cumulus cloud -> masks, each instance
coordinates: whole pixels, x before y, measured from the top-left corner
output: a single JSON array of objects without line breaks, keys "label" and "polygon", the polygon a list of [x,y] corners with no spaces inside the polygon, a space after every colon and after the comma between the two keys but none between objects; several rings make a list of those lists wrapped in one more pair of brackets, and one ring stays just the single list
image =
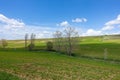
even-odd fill
[{"label": "cumulus cloud", "polygon": [[66,27],[70,25],[68,22],[69,21],[64,21],[59,24],[56,25],[59,26]]},{"label": "cumulus cloud", "polygon": [[4,27],[9,28],[7,29],[14,28],[18,28],[19,27],[20,28],[25,26],[25,24],[21,21],[13,19],[7,17],[2,14],[0,14],[0,23],[2,23]]},{"label": "cumulus cloud", "polygon": [[120,25],[120,15],[118,15],[116,19],[106,22],[105,25],[102,29],[103,30],[111,30],[115,28],[115,27],[119,27]]},{"label": "cumulus cloud", "polygon": [[84,34],[83,32],[83,36],[92,36],[101,35],[102,33],[102,31],[98,31],[93,29],[88,29]]},{"label": "cumulus cloud", "polygon": [[[56,29],[54,27],[54,29],[50,27],[40,26],[31,25],[27,25],[23,22],[12,18],[9,18],[5,16],[2,14],[0,14],[0,34],[1,32],[0,36],[0,40],[1,38],[10,39],[24,39],[24,35],[27,33],[30,35],[32,33],[36,34],[36,38],[47,38],[52,36],[52,31],[53,33]],[[66,24],[61,24],[64,25]]]},{"label": "cumulus cloud", "polygon": [[77,19],[73,19],[72,22],[80,23],[81,22],[87,22],[87,19],[85,18],[75,18]]},{"label": "cumulus cloud", "polygon": [[104,27],[103,26],[102,30],[110,30],[114,29],[114,26],[108,25]]},{"label": "cumulus cloud", "polygon": [[36,38],[47,38],[52,37],[52,33],[57,29],[49,28],[51,27],[39,26],[31,26],[27,25],[23,28],[16,28],[8,29],[2,28],[2,31],[0,30],[1,35],[0,33],[0,40],[1,38],[10,39],[24,39],[25,34],[28,33],[29,35],[29,37],[32,33],[36,34]]}]

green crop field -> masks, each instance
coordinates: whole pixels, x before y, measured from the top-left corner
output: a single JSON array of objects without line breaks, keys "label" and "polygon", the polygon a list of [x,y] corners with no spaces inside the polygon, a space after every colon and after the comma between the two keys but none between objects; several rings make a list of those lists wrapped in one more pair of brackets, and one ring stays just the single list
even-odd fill
[{"label": "green crop field", "polygon": [[[40,49],[41,50],[33,51],[28,51],[24,49],[24,41],[20,40],[14,40],[8,41],[8,45],[6,48],[6,49],[1,48],[0,51],[0,80],[119,80],[120,78],[120,61],[119,63],[120,57],[120,39],[118,39],[102,40],[101,37],[85,37],[81,39],[78,46],[77,45],[77,49],[74,50],[74,54],[76,54],[76,56],[69,56],[55,52],[45,51],[46,42],[50,40],[36,40],[35,45],[36,43],[36,49]],[[104,60],[104,49],[107,48],[107,58],[108,59]]]}]

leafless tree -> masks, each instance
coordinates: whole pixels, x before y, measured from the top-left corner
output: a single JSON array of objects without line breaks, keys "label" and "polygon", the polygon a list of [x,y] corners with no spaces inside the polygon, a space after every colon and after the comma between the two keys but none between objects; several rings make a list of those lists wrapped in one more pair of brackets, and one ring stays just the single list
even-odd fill
[{"label": "leafless tree", "polygon": [[67,54],[71,56],[71,54],[72,54],[74,49],[78,47],[75,46],[78,44],[78,39],[79,35],[77,31],[76,32],[75,28],[71,27],[66,27],[64,30],[64,46],[67,53]]},{"label": "leafless tree", "polygon": [[28,36],[27,32],[25,35],[25,48],[27,48]]},{"label": "leafless tree", "polygon": [[62,45],[62,32],[58,31],[56,31],[53,36],[54,36],[54,49],[59,52],[61,51]]},{"label": "leafless tree", "polygon": [[74,49],[78,47],[75,46],[78,44],[78,40],[79,36],[77,30],[76,32],[75,28],[71,27],[65,27],[64,31],[63,32],[57,31],[54,33],[54,44],[55,50],[60,51],[60,52],[63,51],[67,53],[67,54],[71,56],[73,52]]}]

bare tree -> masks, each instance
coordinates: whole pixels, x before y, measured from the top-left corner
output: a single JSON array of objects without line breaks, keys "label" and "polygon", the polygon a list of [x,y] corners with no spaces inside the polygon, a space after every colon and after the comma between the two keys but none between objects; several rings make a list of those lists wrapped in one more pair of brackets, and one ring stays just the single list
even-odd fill
[{"label": "bare tree", "polygon": [[54,36],[54,49],[59,52],[61,51],[62,45],[62,32],[58,31],[56,31],[53,36]]},{"label": "bare tree", "polygon": [[79,37],[78,32],[74,29],[76,28],[70,27],[65,27],[64,31],[63,32],[57,31],[54,33],[54,44],[55,50],[59,51],[62,52],[60,51],[65,51],[67,54],[71,56],[73,52],[74,49],[78,47],[75,46],[78,44],[78,39]]},{"label": "bare tree", "polygon": [[2,47],[4,48],[9,45],[8,44],[8,43],[6,39],[2,39],[1,42]]},{"label": "bare tree", "polygon": [[28,36],[27,32],[25,35],[25,48],[27,48]]},{"label": "bare tree", "polygon": [[75,28],[71,27],[66,27],[64,30],[64,46],[67,53],[67,54],[71,56],[71,53],[72,55],[74,48],[75,50],[77,43],[78,45],[78,39],[79,35],[77,31],[76,32]]}]

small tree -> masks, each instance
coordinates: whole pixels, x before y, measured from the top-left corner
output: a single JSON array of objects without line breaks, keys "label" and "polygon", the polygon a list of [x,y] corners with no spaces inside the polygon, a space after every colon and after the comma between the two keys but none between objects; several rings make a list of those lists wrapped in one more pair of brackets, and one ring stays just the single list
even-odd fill
[{"label": "small tree", "polygon": [[47,44],[47,49],[48,51],[52,51],[53,49],[53,43],[50,41],[48,41]]},{"label": "small tree", "polygon": [[8,46],[7,40],[6,39],[2,39],[1,42],[2,47],[5,48],[7,46]]},{"label": "small tree", "polygon": [[34,44],[29,44],[28,47],[29,51],[32,51],[35,46]]}]

